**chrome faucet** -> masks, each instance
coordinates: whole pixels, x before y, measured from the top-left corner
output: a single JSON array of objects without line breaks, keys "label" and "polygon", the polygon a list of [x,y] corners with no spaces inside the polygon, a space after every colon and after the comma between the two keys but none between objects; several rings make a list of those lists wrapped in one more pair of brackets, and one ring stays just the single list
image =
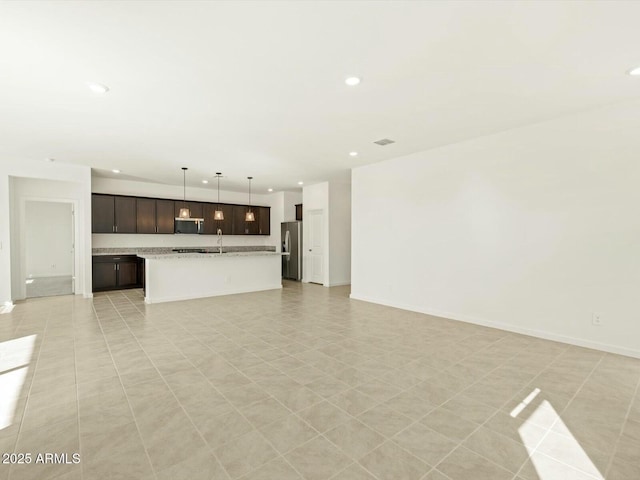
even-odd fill
[{"label": "chrome faucet", "polygon": [[222,240],[222,231],[219,227],[217,230],[217,237],[218,237],[217,241],[219,248],[219,254],[221,254],[223,253]]}]

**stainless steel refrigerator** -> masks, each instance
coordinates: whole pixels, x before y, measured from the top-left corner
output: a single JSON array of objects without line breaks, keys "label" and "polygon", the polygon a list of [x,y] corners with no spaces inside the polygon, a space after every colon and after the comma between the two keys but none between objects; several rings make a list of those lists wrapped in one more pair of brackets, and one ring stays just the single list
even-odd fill
[{"label": "stainless steel refrigerator", "polygon": [[289,279],[300,281],[302,277],[302,222],[297,221],[285,222],[281,224],[282,258],[282,278]]}]

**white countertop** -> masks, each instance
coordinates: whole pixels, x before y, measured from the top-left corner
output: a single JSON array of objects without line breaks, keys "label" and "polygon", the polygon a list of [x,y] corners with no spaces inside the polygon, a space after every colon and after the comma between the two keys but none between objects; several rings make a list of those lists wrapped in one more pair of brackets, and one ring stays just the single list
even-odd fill
[{"label": "white countertop", "polygon": [[219,254],[221,253],[177,253],[155,254],[138,253],[137,256],[141,258],[150,260],[171,259],[179,259],[183,258],[190,259],[202,258],[233,257],[264,256],[281,256],[281,253],[268,251],[250,251],[246,252],[230,252]]}]

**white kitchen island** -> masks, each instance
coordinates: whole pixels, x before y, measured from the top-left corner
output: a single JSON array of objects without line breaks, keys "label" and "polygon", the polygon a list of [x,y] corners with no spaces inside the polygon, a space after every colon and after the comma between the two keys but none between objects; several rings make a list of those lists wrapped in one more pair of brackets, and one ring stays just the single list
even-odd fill
[{"label": "white kitchen island", "polygon": [[138,254],[145,262],[145,302],[149,304],[258,291],[282,288],[281,279],[281,254],[276,252],[255,251],[257,252],[199,253]]}]

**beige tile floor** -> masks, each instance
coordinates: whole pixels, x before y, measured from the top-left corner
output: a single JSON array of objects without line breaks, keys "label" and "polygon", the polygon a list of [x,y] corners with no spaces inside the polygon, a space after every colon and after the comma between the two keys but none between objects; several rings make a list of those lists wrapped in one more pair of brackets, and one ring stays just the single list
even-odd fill
[{"label": "beige tile floor", "polygon": [[0,479],[97,479],[388,480],[490,480],[640,479],[640,360],[623,357],[348,299],[348,289],[286,283],[283,290],[146,306],[139,291],[113,292],[87,300],[71,296],[29,300],[0,315],[0,452],[81,454],[79,465],[0,465]]},{"label": "beige tile floor", "polygon": [[30,278],[26,280],[26,297],[30,298],[63,295],[68,295],[73,293],[73,279],[71,275],[66,276],[42,277]]}]

